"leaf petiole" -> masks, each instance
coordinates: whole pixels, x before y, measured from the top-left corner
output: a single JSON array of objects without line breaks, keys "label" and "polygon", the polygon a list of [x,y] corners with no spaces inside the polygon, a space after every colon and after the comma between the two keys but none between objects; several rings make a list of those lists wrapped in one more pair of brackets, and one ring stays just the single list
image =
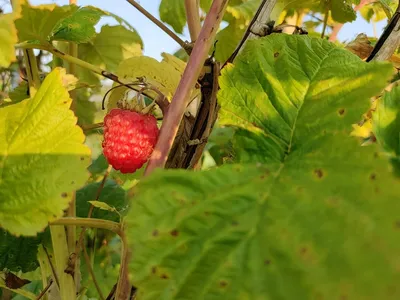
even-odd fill
[{"label": "leaf petiole", "polygon": [[64,217],[66,218],[61,218],[49,224],[52,225],[72,225],[88,227],[95,228],[99,228],[109,230],[121,236],[122,232],[122,229],[120,224],[115,222],[101,219],[84,218],[76,217]]}]

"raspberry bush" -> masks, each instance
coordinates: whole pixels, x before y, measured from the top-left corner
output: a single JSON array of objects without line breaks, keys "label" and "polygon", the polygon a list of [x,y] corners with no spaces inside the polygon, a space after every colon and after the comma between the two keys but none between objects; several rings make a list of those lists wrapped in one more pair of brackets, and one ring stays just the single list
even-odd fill
[{"label": "raspberry bush", "polygon": [[[0,12],[0,289],[2,299],[116,299],[121,300],[234,299],[399,299],[400,183],[399,177],[400,97],[398,69],[399,10],[395,1],[336,1],[236,0],[190,1],[160,0],[158,20],[135,1],[128,1],[175,41],[181,48],[174,54],[163,53],[161,62],[143,55],[143,42],[133,26],[141,26],[131,19],[133,25],[111,13],[92,6],[66,5],[32,5],[25,1],[13,1]],[[343,25],[358,18],[371,22],[386,19],[387,25],[378,40],[361,33],[353,41],[341,45],[336,38]],[[113,18],[116,25],[97,26],[102,17]],[[186,25],[191,41],[180,39]]]}]

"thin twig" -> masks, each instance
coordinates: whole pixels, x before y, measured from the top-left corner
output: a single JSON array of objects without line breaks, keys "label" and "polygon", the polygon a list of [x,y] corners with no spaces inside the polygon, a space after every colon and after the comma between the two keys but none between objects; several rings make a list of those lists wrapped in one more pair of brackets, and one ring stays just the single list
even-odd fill
[{"label": "thin twig", "polygon": [[102,122],[99,123],[87,125],[81,125],[82,130],[86,132],[86,131],[90,131],[91,130],[100,128],[104,126],[104,123]]},{"label": "thin twig", "polygon": [[47,285],[38,296],[36,299],[36,300],[40,300],[46,293],[52,284],[53,282],[51,279]]},{"label": "thin twig", "polygon": [[[60,58],[70,63],[74,63],[80,67],[84,68],[102,76],[122,85],[126,87],[135,91],[141,90],[132,86],[131,81],[128,79],[118,77],[117,75],[111,72],[104,70],[101,68],[80,59],[72,56],[57,49],[51,45],[34,44],[26,42],[15,44],[15,48],[28,49],[40,49],[45,50],[51,53],[55,56]],[[148,97],[152,99],[151,95],[144,93]]]},{"label": "thin twig", "polygon": [[189,44],[188,43],[184,41],[171,30],[164,24],[156,18],[134,0],[127,0],[127,2],[128,2],[133,6],[140,12],[150,20],[168,35],[177,42],[180,46],[186,50],[187,50]]},{"label": "thin twig", "polygon": [[323,39],[325,35],[326,30],[329,16],[329,9],[327,9],[327,10],[324,17],[323,26],[321,34],[321,38]]},{"label": "thin twig", "polygon": [[383,61],[389,59],[393,54],[399,45],[400,41],[400,28],[399,30],[400,22],[400,0],[399,0],[399,4],[396,10],[389,23],[375,45],[374,49],[370,55],[366,60],[368,62],[372,60]]},{"label": "thin twig", "polygon": [[43,246],[43,248],[47,257],[48,261],[52,271],[52,273],[58,287],[59,288],[60,286],[58,277],[55,267],[52,262],[49,254],[46,248],[46,247]]},{"label": "thin twig", "polygon": [[187,22],[190,35],[192,43],[195,42],[199,35],[201,28],[201,24],[199,10],[199,0],[185,0],[185,6]]},{"label": "thin twig", "polygon": [[[76,239],[76,226],[69,226],[66,228],[67,232],[67,237],[68,249],[70,253],[75,249]],[[66,214],[69,217],[76,217],[76,191],[74,191]],[[75,90],[70,91],[70,97],[72,101],[71,104],[70,109],[75,112],[77,105],[76,100],[77,102],[77,94]],[[78,45],[75,43],[69,42],[69,54],[73,57],[78,57]],[[75,75],[76,73],[76,65],[73,63],[69,63],[69,70],[68,70],[70,74]],[[77,5],[77,0],[69,0],[69,5]]]},{"label": "thin twig", "polygon": [[202,69],[208,53],[211,47],[229,0],[214,0],[210,10],[206,17],[204,24],[200,33],[199,37],[195,43],[187,65],[171,102],[171,104],[162,124],[158,140],[145,171],[145,175],[149,175],[154,169],[164,167],[177,132],[185,110],[187,106],[189,97],[192,89],[193,89]]},{"label": "thin twig", "polygon": [[[108,167],[99,186],[99,188],[97,190],[95,200],[98,201],[100,197],[101,193],[103,189],[107,178],[112,168],[111,164],[110,166],[109,164]],[[79,254],[81,249],[83,246],[84,235],[86,231],[87,228],[86,227],[82,227],[80,234],[79,239],[76,245],[74,254],[75,253],[77,255]],[[87,219],[89,219],[92,217],[93,209],[94,211],[94,207],[91,203],[88,214]]]},{"label": "thin twig", "polygon": [[101,300],[103,300],[105,299],[94,273],[89,256],[87,252],[86,247],[83,247],[83,251],[86,264],[88,270],[91,276],[96,289],[99,295]]},{"label": "thin twig", "polygon": [[228,59],[222,66],[221,69],[225,67],[228,63],[232,63],[236,57],[244,47],[248,39],[251,39],[256,37],[263,36],[266,24],[270,21],[270,16],[272,11],[274,7],[278,0],[262,0],[262,1],[255,15],[249,25],[241,40],[235,50]]}]

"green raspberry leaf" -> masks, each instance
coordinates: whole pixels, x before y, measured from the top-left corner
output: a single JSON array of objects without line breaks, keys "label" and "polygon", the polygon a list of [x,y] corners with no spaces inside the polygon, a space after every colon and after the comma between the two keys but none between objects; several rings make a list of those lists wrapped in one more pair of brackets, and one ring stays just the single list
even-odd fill
[{"label": "green raspberry leaf", "polygon": [[237,145],[246,141],[246,149],[240,158],[248,164],[227,165],[210,171],[192,172],[181,170],[160,170],[143,180],[135,187],[134,200],[126,218],[128,242],[134,253],[130,266],[133,284],[138,287],[138,297],[143,300],[156,299],[260,299],[399,299],[400,290],[396,288],[400,278],[399,268],[400,202],[399,179],[390,174],[389,165],[374,147],[360,147],[358,141],[350,135],[352,123],[358,121],[369,105],[369,99],[384,87],[391,75],[390,64],[366,63],[354,55],[324,40],[292,35],[273,35],[259,40],[251,40],[237,58],[235,65],[229,65],[222,73],[218,98],[222,108],[221,119],[226,124],[240,129],[234,141]]},{"label": "green raspberry leaf", "polygon": [[38,247],[42,240],[43,233],[36,237],[17,237],[12,235],[5,230],[0,229],[0,269],[2,270],[6,268],[13,272],[17,272],[21,271],[24,273],[34,271],[39,265],[37,258]]},{"label": "green raspberry leaf", "polygon": [[62,78],[63,70],[55,69],[46,78],[34,97],[0,109],[0,226],[16,235],[34,235],[45,228],[48,222],[61,217],[72,196],[72,192],[83,185],[88,177],[87,167],[90,163],[90,149],[83,144],[85,137],[82,131],[76,124],[76,118],[69,108],[71,101],[67,90],[63,87]]},{"label": "green raspberry leaf", "polygon": [[[390,64],[368,64],[363,62],[355,55],[323,40],[306,37],[291,37],[275,34],[270,37],[251,43],[235,61],[235,65],[229,65],[220,79],[221,89],[218,100],[221,106],[219,124],[235,126],[245,130],[238,130],[233,142],[237,152],[237,157],[240,162],[282,162],[290,150],[310,135],[324,127],[322,133],[326,134],[330,128],[346,137],[351,127],[346,124],[358,122],[362,114],[369,109],[369,101],[360,101],[380,92],[390,76],[391,68]],[[306,110],[303,124],[300,113],[310,106],[310,111]],[[328,153],[333,154],[333,149],[330,145]],[[305,134],[301,135],[300,129],[305,129]],[[310,145],[310,150],[315,146]],[[320,104],[312,106],[316,102]]]},{"label": "green raspberry leaf", "polygon": [[390,92],[386,92],[381,99],[378,100],[377,106],[375,111],[373,114],[373,130],[378,142],[388,154],[394,165],[397,173],[400,175],[400,87],[398,86],[393,88]]},{"label": "green raspberry leaf", "polygon": [[113,72],[116,71],[120,62],[134,56],[140,56],[142,52],[143,43],[140,37],[136,31],[129,30],[120,25],[114,26],[106,25],[102,27],[100,32],[91,42],[79,45],[79,57],[84,60],[90,63],[101,67]]},{"label": "green raspberry leaf", "polygon": [[49,36],[50,40],[56,40],[71,41],[77,43],[85,43],[91,40],[96,35],[95,26],[103,15],[105,15],[105,12],[101,10],[91,6],[88,6],[80,8],[72,14],[58,22],[52,30]]},{"label": "green raspberry leaf", "polygon": [[186,14],[184,1],[180,0],[162,0],[159,7],[159,11],[161,20],[166,23],[172,26],[172,27],[176,32],[181,34],[183,33],[183,29],[186,23]]},{"label": "green raspberry leaf", "polygon": [[19,42],[30,41],[38,42],[44,44],[48,43],[49,37],[55,25],[61,20],[69,16],[78,10],[78,7],[74,5],[58,6],[52,4],[46,5],[32,6],[25,4],[22,5],[21,17],[15,21],[15,25],[18,31]]}]

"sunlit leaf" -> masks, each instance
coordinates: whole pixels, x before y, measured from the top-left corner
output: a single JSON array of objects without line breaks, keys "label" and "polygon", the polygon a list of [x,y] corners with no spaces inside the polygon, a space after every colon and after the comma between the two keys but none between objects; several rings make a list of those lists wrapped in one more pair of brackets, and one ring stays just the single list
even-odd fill
[{"label": "sunlit leaf", "polygon": [[131,31],[120,25],[113,26],[106,25],[102,27],[100,32],[91,42],[79,45],[79,57],[83,60],[100,67],[105,68],[109,71],[116,71],[120,62],[134,56],[139,56],[142,52],[141,48],[143,43],[137,32]]},{"label": "sunlit leaf", "polygon": [[11,62],[15,60],[15,51],[14,46],[17,42],[17,33],[15,27],[13,23],[13,18],[14,18],[13,14],[0,14],[0,67],[8,67]]},{"label": "sunlit leaf", "polygon": [[57,6],[53,4],[34,6],[32,7],[26,4],[22,6],[21,18],[20,18],[15,21],[15,25],[18,31],[18,37],[20,42],[29,41],[34,41],[46,44],[49,40],[49,36],[56,24],[61,20],[69,16],[78,10],[78,7],[73,5]]},{"label": "sunlit leaf", "polygon": [[15,234],[34,235],[45,227],[47,223],[61,217],[72,196],[72,192],[84,184],[88,176],[86,169],[89,164],[90,150],[83,144],[85,137],[82,131],[76,124],[76,118],[69,108],[71,100],[67,91],[63,86],[62,79],[63,72],[59,69],[55,69],[46,78],[38,91],[33,98],[0,109],[0,164],[0,226]]},{"label": "sunlit leaf", "polygon": [[50,33],[49,38],[51,40],[58,40],[71,41],[77,43],[84,43],[89,41],[96,35],[95,26],[103,15],[105,15],[105,12],[92,6],[88,6],[80,8],[72,14],[61,20],[56,24]]},{"label": "sunlit leaf", "polygon": [[360,147],[358,140],[350,136],[351,127],[368,108],[370,98],[384,88],[391,75],[391,65],[362,62],[358,57],[324,40],[301,36],[273,35],[266,38],[250,41],[234,63],[224,69],[221,78],[218,99],[221,106],[221,123],[239,128],[233,140],[242,150],[238,159],[248,163],[224,166],[206,172],[193,172],[181,170],[159,170],[140,182],[134,192],[134,200],[126,219],[128,242],[134,253],[130,266],[133,283],[138,289],[138,299],[266,299],[396,299],[400,297],[400,290],[396,289],[400,276],[398,268],[400,246],[399,233],[400,181],[392,175],[386,159],[380,156],[377,146]]}]

